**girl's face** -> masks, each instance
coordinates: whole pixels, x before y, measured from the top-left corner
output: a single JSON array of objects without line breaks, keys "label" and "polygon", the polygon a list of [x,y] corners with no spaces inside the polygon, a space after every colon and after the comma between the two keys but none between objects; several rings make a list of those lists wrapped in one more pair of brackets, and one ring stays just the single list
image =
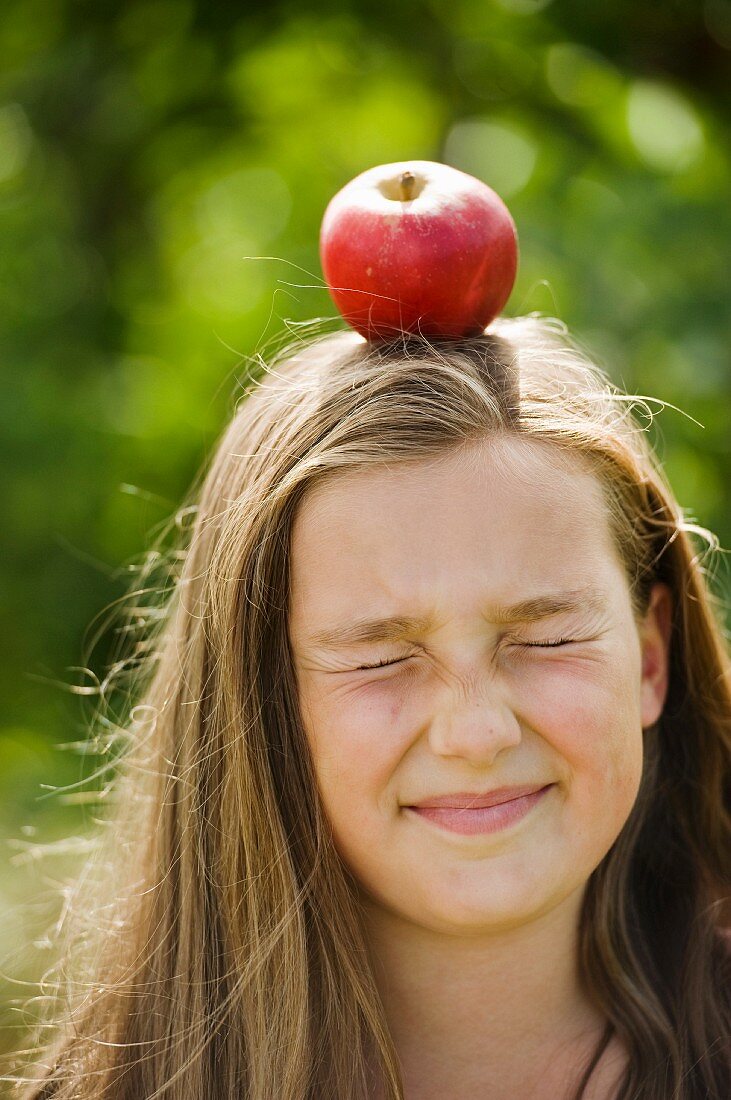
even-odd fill
[{"label": "girl's face", "polygon": [[[667,587],[656,584],[647,616],[638,626],[633,618],[626,576],[612,540],[599,483],[577,460],[558,462],[551,445],[506,436],[436,459],[340,475],[309,491],[296,517],[292,535],[290,632],[302,711],[322,798],[339,853],[373,903],[429,929],[454,933],[507,929],[546,912],[583,885],[615,841],[636,799],[642,767],[643,730],[660,716],[666,688],[670,602]],[[495,810],[423,811],[412,808],[441,796],[482,794],[519,786],[543,792]],[[404,620],[379,629],[363,623],[377,619]]]}]

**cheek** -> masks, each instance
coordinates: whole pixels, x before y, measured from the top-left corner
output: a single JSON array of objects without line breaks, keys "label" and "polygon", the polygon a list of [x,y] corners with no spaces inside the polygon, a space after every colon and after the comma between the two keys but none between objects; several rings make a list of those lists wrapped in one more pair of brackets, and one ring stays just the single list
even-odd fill
[{"label": "cheek", "polygon": [[573,797],[584,804],[586,811],[609,813],[612,806],[617,817],[628,814],[638,792],[643,760],[643,743],[638,683],[630,670],[617,661],[612,670],[594,670],[592,675],[572,675],[547,677],[532,695],[530,714],[526,716],[532,728],[538,731],[563,760],[569,771],[568,781]]},{"label": "cheek", "polygon": [[392,789],[393,776],[408,745],[408,738],[398,732],[392,701],[372,695],[367,697],[318,701],[318,705],[310,707],[305,725],[319,786],[327,814],[336,830],[372,832],[374,813],[390,809],[387,800]]}]

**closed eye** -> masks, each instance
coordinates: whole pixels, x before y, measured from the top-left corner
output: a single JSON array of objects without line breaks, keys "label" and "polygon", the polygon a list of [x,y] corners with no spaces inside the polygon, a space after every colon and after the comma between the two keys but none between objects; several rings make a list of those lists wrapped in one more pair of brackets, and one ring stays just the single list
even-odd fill
[{"label": "closed eye", "polygon": [[380,668],[400,663],[409,659],[409,657],[403,657],[392,660],[383,660],[375,664],[360,666],[359,665],[357,670],[364,670]]},{"label": "closed eye", "polygon": [[[517,643],[521,649],[551,649],[561,646],[568,646],[577,638],[556,638],[550,641],[525,641]],[[410,657],[398,657],[393,660],[388,660],[378,661],[374,664],[358,664],[356,672],[364,672],[369,669],[387,669],[389,664],[399,664],[403,661],[408,661]]]},{"label": "closed eye", "polygon": [[[519,643],[521,648],[551,648],[573,643],[576,639],[566,638],[561,638],[542,642]],[[382,660],[373,664],[358,666],[357,671],[376,669],[391,666],[409,660],[409,656],[390,660]]]}]

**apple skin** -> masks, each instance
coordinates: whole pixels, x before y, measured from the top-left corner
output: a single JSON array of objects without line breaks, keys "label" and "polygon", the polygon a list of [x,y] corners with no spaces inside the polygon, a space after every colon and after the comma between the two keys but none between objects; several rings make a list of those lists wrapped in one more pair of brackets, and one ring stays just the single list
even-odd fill
[{"label": "apple skin", "polygon": [[379,165],[356,176],[331,199],[324,213],[320,236],[320,256],[326,283],[337,308],[348,323],[371,342],[395,339],[399,333],[416,332],[431,338],[471,337],[481,334],[508,301],[515,279],[518,261],[517,230],[508,209],[496,193],[483,182],[455,168],[438,162],[415,160]]}]

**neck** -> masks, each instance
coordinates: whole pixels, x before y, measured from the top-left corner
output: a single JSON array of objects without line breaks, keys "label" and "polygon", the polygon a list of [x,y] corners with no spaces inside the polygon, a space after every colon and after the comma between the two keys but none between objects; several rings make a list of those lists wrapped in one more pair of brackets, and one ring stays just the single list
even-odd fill
[{"label": "neck", "polygon": [[[577,959],[579,914],[583,891],[579,891],[529,923],[495,932],[466,935],[448,934],[413,924],[371,902],[365,904],[365,930],[376,981],[403,1072],[406,1098],[477,1094],[489,1083],[491,1096],[565,1096],[570,1083],[579,1080],[583,1061],[589,1058],[606,1022],[587,996],[580,977]],[[553,1085],[547,1085],[546,1072],[552,1074]]]}]

